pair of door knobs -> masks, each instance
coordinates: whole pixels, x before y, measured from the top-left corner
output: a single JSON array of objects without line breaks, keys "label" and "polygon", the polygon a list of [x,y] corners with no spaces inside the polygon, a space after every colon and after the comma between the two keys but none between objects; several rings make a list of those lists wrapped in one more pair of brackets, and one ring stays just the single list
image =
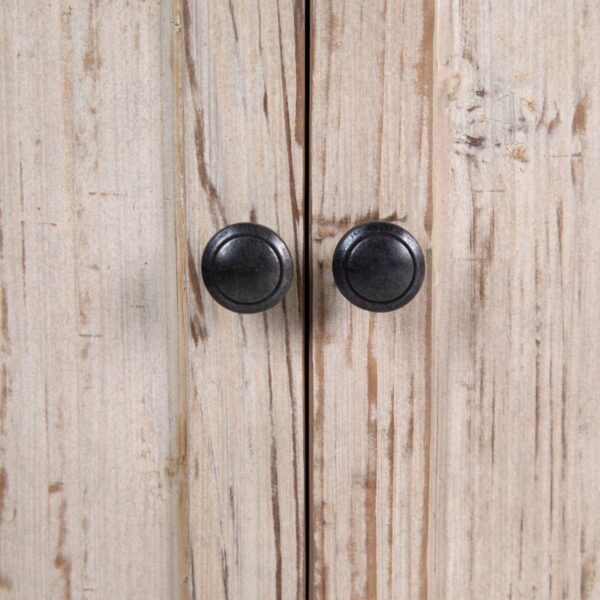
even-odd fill
[{"label": "pair of door knobs", "polygon": [[[419,291],[425,275],[425,260],[421,249],[415,238],[403,228],[388,222],[370,222],[353,228],[342,237],[335,250],[332,263],[334,279],[339,290],[351,303],[363,309],[376,312],[392,311],[408,303]],[[293,274],[293,263],[288,248],[279,236],[267,227],[251,223],[239,223],[220,230],[207,244],[202,259],[202,274],[206,287],[215,300],[228,309],[240,313],[253,313],[265,311],[282,300],[290,286]]]}]

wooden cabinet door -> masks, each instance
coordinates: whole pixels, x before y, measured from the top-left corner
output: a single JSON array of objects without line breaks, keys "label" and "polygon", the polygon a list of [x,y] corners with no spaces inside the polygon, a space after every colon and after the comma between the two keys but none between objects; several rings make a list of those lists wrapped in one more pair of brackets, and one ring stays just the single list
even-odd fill
[{"label": "wooden cabinet door", "polygon": [[[270,600],[303,598],[305,587],[303,304],[304,200],[304,7],[301,1],[71,0],[40,2],[5,1],[0,8],[0,139],[2,143],[0,241],[0,597],[23,600],[63,599],[165,600],[169,598]],[[204,245],[223,225],[250,220],[273,228],[290,247],[296,267],[294,283],[284,302],[265,314],[240,316],[214,304],[201,281],[199,265]]]},{"label": "wooden cabinet door", "polygon": [[[199,599],[300,599],[304,597],[305,558],[304,471],[304,303],[303,272],[304,232],[304,11],[302,1],[183,2],[184,77],[183,81],[185,221],[179,234],[186,258],[187,304],[182,336],[186,354],[182,358],[187,375],[189,534],[190,562],[194,584],[192,592]],[[289,246],[295,266],[295,280],[282,303],[262,314],[239,315],[216,304],[199,280],[199,259],[207,241],[223,226],[243,221],[259,223],[277,232]]]},{"label": "wooden cabinet door", "polygon": [[172,112],[175,100],[171,54],[177,29],[168,25],[173,18],[168,3],[71,1],[23,2],[9,0],[0,6],[0,228],[0,597],[10,599],[171,598],[184,591],[186,571],[179,499],[184,489],[185,418],[178,375],[177,277],[174,227],[178,177],[173,159],[177,143]]},{"label": "wooden cabinet door", "polygon": [[[311,592],[314,599],[600,599],[598,568],[600,541],[600,410],[600,254],[599,105],[600,12],[594,3],[545,1],[330,0],[312,3],[311,194],[312,307],[311,370]],[[409,305],[394,313],[372,314],[353,307],[335,290],[330,264],[337,239],[354,224],[378,219],[396,222],[413,233],[425,249],[428,271],[422,291]]]},{"label": "wooden cabinet door", "polygon": [[[293,600],[599,599],[600,540],[600,365],[600,203],[599,184],[600,10],[587,0],[450,0],[255,0],[49,0],[45,2],[4,1],[0,12],[0,599]],[[409,229],[424,249],[428,275],[417,298],[397,312],[369,313],[352,305],[336,290],[330,264],[340,237],[354,225],[379,219]],[[219,229],[241,221],[269,226],[289,245],[295,278],[284,301],[265,313],[241,316],[216,304],[202,282],[200,263],[205,244]]]}]

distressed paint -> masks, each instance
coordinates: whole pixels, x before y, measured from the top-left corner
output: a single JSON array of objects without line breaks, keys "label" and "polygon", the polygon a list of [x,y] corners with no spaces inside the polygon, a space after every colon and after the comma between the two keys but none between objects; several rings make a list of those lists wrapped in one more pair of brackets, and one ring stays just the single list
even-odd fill
[{"label": "distressed paint", "polygon": [[[302,0],[202,2],[183,1],[184,77],[185,203],[187,257],[188,329],[185,333],[188,347],[190,546],[193,565],[191,589],[194,597],[215,599],[303,599],[305,587],[303,303],[304,125],[304,4]],[[283,302],[264,314],[238,315],[223,308],[210,297],[199,277],[201,255],[208,240],[223,226],[244,221],[256,222],[276,230],[291,250],[295,271],[294,283]]]},{"label": "distressed paint", "polygon": [[0,61],[0,137],[3,147],[0,174],[0,595],[4,598],[183,598],[187,565],[180,561],[188,526],[182,527],[180,499],[184,485],[180,464],[176,278],[174,135],[174,74],[171,61],[177,35],[172,3],[79,2],[2,2]]},{"label": "distressed paint", "polygon": [[[426,598],[428,593],[427,554],[428,550],[431,389],[431,271],[433,63],[433,3],[384,0],[372,3],[335,0],[312,3],[311,194],[312,314],[310,406],[312,439],[311,480],[312,519],[311,552],[311,591],[314,599],[344,598],[353,599]],[[374,315],[351,306],[335,288],[331,271],[332,253],[341,236],[354,225],[373,220],[387,220],[402,224],[417,237],[425,251],[429,270],[425,284],[417,299],[399,312]]]},{"label": "distressed paint", "polygon": [[[311,182],[313,298],[313,343],[311,369],[312,490],[311,587],[314,598],[494,598],[599,598],[597,565],[600,540],[598,408],[600,383],[598,321],[600,306],[600,200],[597,174],[600,76],[596,64],[600,13],[587,2],[469,2],[331,1],[313,3]],[[397,313],[371,315],[350,306],[334,288],[330,262],[336,242],[354,224],[382,217],[406,226],[426,248],[428,277],[417,299]]]}]

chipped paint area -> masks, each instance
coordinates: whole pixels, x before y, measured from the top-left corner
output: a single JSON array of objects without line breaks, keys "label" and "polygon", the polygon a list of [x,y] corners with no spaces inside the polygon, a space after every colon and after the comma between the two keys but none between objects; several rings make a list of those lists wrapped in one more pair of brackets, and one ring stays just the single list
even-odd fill
[{"label": "chipped paint area", "polygon": [[520,162],[525,163],[529,162],[529,158],[528,149],[526,145],[522,143],[509,143],[504,146],[507,153],[510,157]]},{"label": "chipped paint area", "polygon": [[64,590],[64,596],[65,600],[71,600],[72,596],[71,581],[72,564],[70,559],[65,553],[67,533],[68,533],[66,521],[67,502],[64,498],[61,502],[59,510],[59,527],[57,548],[54,563],[55,568],[59,571],[63,582]]},{"label": "chipped paint area", "polygon": [[[443,79],[442,89],[447,115],[453,134],[453,148],[456,155],[466,157],[480,164],[491,164],[500,160],[511,160],[523,167],[532,160],[536,139],[541,135],[553,135],[562,122],[556,104],[544,97],[543,91],[536,88],[525,71],[515,72],[512,77],[505,79],[498,77],[489,81],[485,74],[464,57],[453,61],[453,68],[446,73]],[[574,128],[584,121],[585,108],[574,122]]]},{"label": "chipped paint area", "polygon": [[186,511],[179,508],[182,475],[167,481],[155,470],[186,434],[179,435],[178,379],[176,269],[174,198],[180,175],[174,172],[176,136],[184,133],[175,124],[173,105],[182,89],[176,85],[171,51],[178,47],[176,2],[76,2],[6,3],[2,8],[3,63],[0,72],[1,142],[11,161],[5,161],[0,190],[0,226],[0,598],[178,598],[188,566],[178,557],[187,537]]}]

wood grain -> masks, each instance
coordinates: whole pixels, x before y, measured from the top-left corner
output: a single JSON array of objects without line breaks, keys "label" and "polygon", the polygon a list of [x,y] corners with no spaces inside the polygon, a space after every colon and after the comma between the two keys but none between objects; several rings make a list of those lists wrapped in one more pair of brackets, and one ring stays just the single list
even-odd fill
[{"label": "wood grain", "polygon": [[[600,13],[586,1],[420,2],[393,1],[368,3],[333,0],[313,4],[312,200],[314,350],[312,354],[313,510],[312,590],[314,598],[491,598],[590,599],[600,597],[598,571],[600,478],[598,328],[600,301],[600,188],[597,176],[600,75],[598,70]],[[429,277],[416,300],[396,314],[370,315],[348,305],[335,289],[329,267],[334,245],[348,227],[373,218],[388,218],[412,230],[428,253]]]},{"label": "wood grain", "polygon": [[177,371],[177,298],[174,224],[173,99],[174,89],[170,58],[175,33],[170,2],[16,2],[2,2],[0,61],[0,139],[2,145],[0,179],[0,597],[5,598],[175,598],[185,591],[185,567],[180,560],[187,530],[180,527],[179,393]]},{"label": "wood grain", "polygon": [[[304,4],[297,1],[16,3],[2,4],[0,66],[0,598],[303,598],[305,544],[311,549],[309,593],[316,599],[465,598],[591,599],[600,598],[599,355],[600,266],[599,95],[600,13],[588,1],[326,0],[312,5],[311,192],[311,456],[311,532],[304,532],[303,252],[304,202]],[[402,224],[420,240],[428,260],[428,277],[417,299],[397,313],[372,315],[350,306],[332,284],[331,257],[339,236],[356,224],[378,218]],[[199,278],[199,260],[206,241],[223,225],[251,220],[274,228],[291,247],[297,271],[285,303],[262,315],[236,316],[212,302]]]},{"label": "wood grain", "polygon": [[311,405],[312,417],[312,596],[316,599],[355,599],[426,598],[428,591],[427,568],[431,387],[431,317],[432,288],[429,276],[417,299],[399,312],[374,315],[351,306],[335,288],[330,266],[334,248],[342,234],[355,224],[378,219],[401,223],[419,239],[429,260],[432,196],[432,93],[433,3],[425,2],[331,0],[312,3],[313,58],[311,110],[312,308],[313,313]]},{"label": "wood grain", "polygon": [[[190,504],[191,597],[201,599],[290,600],[304,598],[304,456],[303,299],[302,247],[304,202],[303,177],[304,119],[304,4],[299,0],[219,2],[183,0],[184,66],[185,238],[187,249],[187,321],[189,420],[188,460]],[[222,226],[245,221],[257,222],[275,230],[290,247],[296,271],[295,280],[283,303],[263,314],[239,315],[224,309],[213,301],[200,280],[199,263],[205,244]]]},{"label": "wood grain", "polygon": [[437,598],[490,598],[599,599],[600,579],[597,575],[600,546],[600,439],[597,434],[600,423],[599,311],[600,307],[600,182],[598,177],[600,108],[599,42],[600,14],[596,5],[580,0],[571,3],[509,0],[502,2],[437,3],[434,150],[433,277],[433,359],[434,387],[429,552],[430,593]]}]

